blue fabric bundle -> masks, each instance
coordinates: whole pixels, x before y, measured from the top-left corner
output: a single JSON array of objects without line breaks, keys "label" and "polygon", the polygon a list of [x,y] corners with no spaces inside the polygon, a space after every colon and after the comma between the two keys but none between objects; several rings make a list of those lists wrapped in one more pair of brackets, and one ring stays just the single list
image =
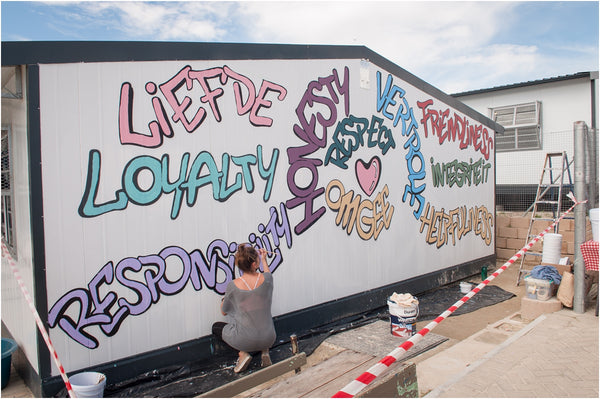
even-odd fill
[{"label": "blue fabric bundle", "polygon": [[556,267],[552,266],[542,265],[538,265],[532,269],[530,274],[532,278],[547,280],[552,280],[555,284],[560,285],[562,278]]}]

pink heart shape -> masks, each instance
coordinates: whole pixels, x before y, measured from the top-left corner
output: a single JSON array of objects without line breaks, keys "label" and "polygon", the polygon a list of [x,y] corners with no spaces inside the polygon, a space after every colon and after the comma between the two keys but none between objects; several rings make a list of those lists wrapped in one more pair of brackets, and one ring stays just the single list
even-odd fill
[{"label": "pink heart shape", "polygon": [[381,162],[379,157],[375,156],[367,163],[360,159],[356,161],[355,168],[355,173],[360,186],[363,191],[369,196],[374,192],[378,184],[381,173]]}]

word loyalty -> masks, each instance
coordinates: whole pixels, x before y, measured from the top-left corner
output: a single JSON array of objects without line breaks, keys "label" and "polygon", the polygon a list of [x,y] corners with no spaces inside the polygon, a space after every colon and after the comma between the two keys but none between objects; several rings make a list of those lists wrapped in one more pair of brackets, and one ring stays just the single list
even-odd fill
[{"label": "word loyalty", "polygon": [[[253,165],[256,165],[259,177],[266,182],[263,197],[266,203],[270,197],[279,153],[279,149],[274,149],[270,163],[265,166],[262,147],[257,145],[257,155],[231,156],[225,152],[222,156],[222,166],[220,171],[212,155],[205,151],[199,153],[190,165],[190,153],[183,154],[179,169],[179,178],[172,183],[169,179],[170,162],[168,154],[164,154],[161,159],[146,155],[135,157],[125,167],[122,174],[122,188],[115,192],[115,199],[101,204],[96,203],[100,178],[101,158],[99,150],[91,150],[89,154],[88,171],[85,191],[79,207],[79,214],[83,217],[94,217],[111,211],[124,210],[129,202],[143,206],[153,204],[164,194],[174,193],[170,218],[174,220],[178,217],[185,194],[188,207],[192,207],[196,202],[198,190],[205,186],[212,186],[213,198],[218,201],[223,202],[244,186],[249,194],[254,192]],[[140,181],[140,175],[145,171],[152,176],[152,184],[146,188]],[[235,167],[240,169],[235,175],[233,183],[229,182],[229,169]]]}]

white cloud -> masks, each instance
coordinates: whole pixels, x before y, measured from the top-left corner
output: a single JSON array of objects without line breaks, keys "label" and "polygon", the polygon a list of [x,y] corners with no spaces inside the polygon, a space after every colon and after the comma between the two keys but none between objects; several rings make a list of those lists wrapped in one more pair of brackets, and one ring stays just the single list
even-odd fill
[{"label": "white cloud", "polygon": [[[510,2],[308,2],[243,2],[242,12],[247,15],[247,33],[255,42],[364,45],[407,70],[446,91],[459,86],[460,82],[469,80],[471,76],[487,72],[487,78],[491,78],[490,67],[500,60],[519,60],[527,64],[514,67],[529,70],[536,50],[530,46],[503,45],[489,46],[495,36],[511,17],[517,4]],[[450,75],[443,72],[448,70],[456,71]],[[508,68],[512,64],[501,61]]]},{"label": "white cloud", "polygon": [[80,8],[91,17],[99,18],[104,25],[109,24],[114,29],[122,31],[128,38],[148,40],[210,41],[219,41],[227,32],[226,28],[219,26],[219,22],[224,22],[228,13],[228,8],[234,3],[203,2],[199,1],[189,2],[94,2],[79,3]]},{"label": "white cloud", "polygon": [[[77,7],[76,12],[68,16],[68,20],[79,27],[89,25],[122,33],[123,40],[157,40],[310,44],[364,45],[407,70],[446,92],[454,92],[496,86],[597,68],[597,64],[589,66],[589,58],[598,58],[598,49],[591,46],[574,45],[566,49],[528,42],[528,37],[519,38],[519,43],[512,43],[502,39],[507,31],[518,29],[520,2],[391,1],[257,1],[115,2],[91,1],[69,4],[63,11]],[[59,28],[72,31],[71,37],[79,38],[78,30],[71,25]]]}]

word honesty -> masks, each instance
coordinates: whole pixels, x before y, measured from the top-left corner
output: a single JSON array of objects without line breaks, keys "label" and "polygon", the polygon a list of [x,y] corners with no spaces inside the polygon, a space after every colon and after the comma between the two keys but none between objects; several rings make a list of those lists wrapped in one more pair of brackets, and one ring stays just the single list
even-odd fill
[{"label": "word honesty", "polygon": [[[349,116],[349,67],[344,67],[343,82],[335,68],[330,76],[310,82],[296,110],[298,121],[293,127],[294,134],[303,141],[304,145],[297,147],[291,147],[287,149],[290,167],[287,174],[287,181],[288,187],[293,197],[285,203],[290,210],[304,204],[304,218],[293,228],[296,234],[302,234],[320,218],[325,214],[325,206],[314,210],[314,201],[325,192],[324,187],[318,187],[319,172],[318,168],[324,163],[321,159],[308,157],[327,145],[327,129],[336,123],[338,114],[337,105],[343,100],[343,111],[345,116]],[[304,170],[310,174],[311,180],[306,187],[298,186],[295,177],[300,170]],[[306,110],[311,112],[307,120]],[[316,128],[320,126],[320,133]]]},{"label": "word honesty", "polygon": [[[207,110],[201,105],[191,108],[194,102],[187,94],[191,92],[195,84],[199,84],[201,90],[204,95],[200,97],[200,103],[210,105],[210,111],[218,123],[222,120],[218,99],[225,93],[222,87],[212,89],[209,83],[211,79],[218,79],[218,83],[225,85],[229,79],[233,80],[233,91],[238,115],[249,114],[249,122],[255,126],[271,126],[273,122],[271,118],[258,115],[260,108],[270,108],[273,103],[265,98],[270,91],[277,92],[277,100],[284,101],[288,91],[282,86],[275,83],[263,80],[257,94],[255,86],[251,79],[234,71],[227,66],[211,68],[204,70],[194,70],[188,65],[183,68],[174,76],[158,86],[171,110],[171,120],[176,123],[181,123],[188,133],[195,131],[203,122],[207,115]],[[129,144],[152,148],[160,146],[163,141],[163,136],[172,137],[174,133],[166,110],[162,100],[157,96],[152,97],[152,106],[156,119],[148,124],[149,134],[136,132],[133,127],[133,105],[134,93],[131,83],[126,82],[121,85],[119,107],[119,136],[122,144]],[[157,92],[157,85],[153,82],[149,82],[144,86],[147,93],[154,96]],[[177,96],[184,86],[187,92],[182,95],[181,101]],[[186,112],[192,114],[191,120],[186,116]],[[242,86],[247,93],[245,99],[243,93]]]},{"label": "word honesty", "polygon": [[[90,349],[98,348],[99,340],[87,330],[96,324],[106,336],[114,336],[128,316],[138,316],[146,312],[164,296],[172,296],[178,294],[191,282],[194,290],[199,291],[204,287],[224,295],[228,284],[235,278],[235,252],[239,244],[233,242],[228,244],[223,240],[213,240],[204,253],[197,249],[189,252],[178,246],[169,246],[154,254],[124,258],[115,264],[111,261],[105,264],[91,280],[86,288],[76,288],[63,295],[51,308],[48,315],[48,322],[51,329],[57,326],[78,343]],[[284,260],[279,248],[280,238],[286,238],[288,248],[291,248],[291,230],[284,205],[280,203],[281,217],[275,207],[271,207],[269,223],[258,225],[259,237],[254,232],[249,235],[250,242],[275,254],[269,266],[273,273]],[[70,315],[78,314],[75,321]]]},{"label": "word honesty", "polygon": [[[122,174],[122,189],[116,191],[114,200],[99,204],[95,204],[100,178],[101,158],[99,150],[90,150],[86,186],[79,208],[79,214],[83,217],[94,217],[112,211],[125,209],[129,202],[143,206],[153,204],[164,194],[174,193],[170,218],[177,219],[185,193],[187,205],[191,207],[196,203],[198,189],[211,184],[214,199],[223,202],[245,185],[247,193],[254,192],[254,183],[251,165],[256,165],[260,177],[266,182],[263,199],[266,203],[270,197],[279,153],[279,149],[274,149],[269,166],[264,165],[262,146],[258,145],[256,155],[231,156],[225,152],[222,156],[222,166],[220,170],[212,155],[205,151],[198,153],[190,167],[190,153],[183,154],[179,169],[179,178],[173,182],[169,181],[169,155],[165,154],[159,159],[146,155],[135,157],[125,167]],[[138,180],[142,171],[148,171],[153,179],[149,188],[144,189]],[[229,184],[229,175],[230,163],[241,169],[236,174],[233,183]],[[208,173],[202,174],[205,168]]]},{"label": "word honesty", "polygon": [[426,242],[431,245],[435,244],[437,248],[450,243],[450,236],[452,245],[456,246],[456,239],[460,240],[463,236],[472,231],[484,241],[489,246],[492,240],[494,221],[494,215],[484,206],[467,208],[467,206],[458,207],[447,212],[443,209],[436,211],[434,207],[427,203],[424,213],[421,217],[420,234],[427,225]]}]

